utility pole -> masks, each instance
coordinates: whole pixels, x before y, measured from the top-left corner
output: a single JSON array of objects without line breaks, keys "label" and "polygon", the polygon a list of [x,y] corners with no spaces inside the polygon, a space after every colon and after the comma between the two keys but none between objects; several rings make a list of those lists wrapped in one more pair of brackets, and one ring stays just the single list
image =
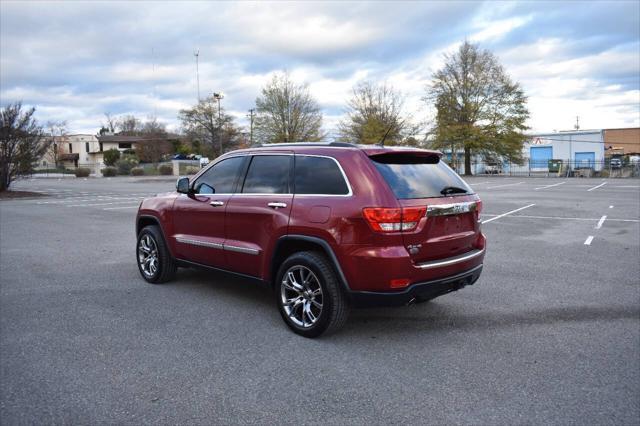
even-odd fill
[{"label": "utility pole", "polygon": [[251,108],[250,110],[249,108],[250,126],[250,144],[252,147],[253,143],[253,127],[255,112],[255,108]]},{"label": "utility pole", "polygon": [[200,102],[200,98],[199,79],[199,49],[197,49],[194,53],[194,55],[196,59],[196,68],[197,88],[197,94],[198,102]]}]

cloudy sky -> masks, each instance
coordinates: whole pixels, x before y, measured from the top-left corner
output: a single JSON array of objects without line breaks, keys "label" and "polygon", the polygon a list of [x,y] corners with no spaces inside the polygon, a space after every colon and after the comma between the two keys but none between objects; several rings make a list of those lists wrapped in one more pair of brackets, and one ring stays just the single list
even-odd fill
[{"label": "cloudy sky", "polygon": [[443,53],[454,51],[465,38],[495,52],[511,77],[522,84],[529,98],[532,131],[571,129],[578,114],[582,128],[599,128],[640,126],[640,2],[430,2],[356,3],[334,2],[215,3],[205,2],[35,2],[0,1],[0,98],[2,105],[17,100],[36,107],[39,120],[66,120],[72,132],[97,132],[105,114],[134,114],[142,118],[154,115],[174,129],[178,127],[177,110],[193,105],[197,100],[194,49],[200,49],[200,90],[203,95],[219,90],[227,94],[222,104],[245,126],[247,110],[252,107],[260,89],[273,73],[287,69],[298,82],[306,82],[324,110],[326,131],[333,133],[353,85],[362,80],[385,81],[407,94],[406,109],[428,123],[434,111],[420,100],[433,72],[441,66]]}]

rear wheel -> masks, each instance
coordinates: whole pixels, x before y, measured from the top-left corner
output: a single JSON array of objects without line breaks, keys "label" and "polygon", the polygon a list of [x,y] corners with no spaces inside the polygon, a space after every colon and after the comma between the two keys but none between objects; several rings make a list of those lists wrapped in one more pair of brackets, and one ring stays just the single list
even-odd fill
[{"label": "rear wheel", "polygon": [[176,264],[167,247],[161,232],[157,225],[149,225],[141,230],[138,236],[136,251],[137,265],[142,276],[147,282],[156,284],[166,282],[172,279],[175,275],[177,268]]},{"label": "rear wheel", "polygon": [[287,325],[296,333],[306,337],[316,337],[324,333],[330,333],[339,329],[346,321],[349,309],[348,302],[332,267],[324,255],[314,252],[300,252],[292,255],[286,259],[279,269],[275,289],[275,296],[279,311]]}]

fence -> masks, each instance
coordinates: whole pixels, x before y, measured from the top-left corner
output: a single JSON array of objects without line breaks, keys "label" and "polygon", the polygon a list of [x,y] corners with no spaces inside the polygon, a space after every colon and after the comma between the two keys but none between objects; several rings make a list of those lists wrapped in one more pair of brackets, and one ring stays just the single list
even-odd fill
[{"label": "fence", "polygon": [[[625,178],[640,177],[640,162],[635,162],[605,159],[601,161],[589,160],[555,160],[533,161],[526,160],[521,164],[508,162],[498,163],[471,161],[471,170],[474,175],[512,176],[521,177],[525,176],[536,177],[592,177]],[[464,174],[464,162],[451,167],[460,174]]]}]

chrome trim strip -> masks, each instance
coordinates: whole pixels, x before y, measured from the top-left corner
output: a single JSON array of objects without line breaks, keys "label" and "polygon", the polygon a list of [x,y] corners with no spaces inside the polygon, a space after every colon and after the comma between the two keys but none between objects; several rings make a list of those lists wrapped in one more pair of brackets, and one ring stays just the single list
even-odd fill
[{"label": "chrome trim strip", "polygon": [[476,249],[470,252],[443,260],[432,261],[416,264],[415,266],[422,269],[428,269],[442,267],[447,266],[466,261],[470,260],[481,255],[485,252],[485,249],[480,250]]},{"label": "chrome trim strip", "polygon": [[208,242],[204,241],[189,239],[188,238],[176,237],[176,241],[185,244],[189,244],[191,245],[205,247],[219,249],[224,249],[223,244],[217,243]]},{"label": "chrome trim strip", "polygon": [[249,248],[234,246],[225,244],[215,243],[197,240],[179,237],[176,237],[176,241],[181,243],[186,244],[203,247],[218,249],[236,252],[248,254],[257,255],[260,253],[260,250]]},{"label": "chrome trim strip", "polygon": [[242,253],[256,255],[258,255],[260,251],[256,249],[241,247],[224,244],[224,250]]},{"label": "chrome trim strip", "polygon": [[447,204],[440,204],[432,205],[427,207],[427,217],[453,215],[471,212],[475,211],[477,208],[477,201],[472,201],[470,202],[466,202]]}]

